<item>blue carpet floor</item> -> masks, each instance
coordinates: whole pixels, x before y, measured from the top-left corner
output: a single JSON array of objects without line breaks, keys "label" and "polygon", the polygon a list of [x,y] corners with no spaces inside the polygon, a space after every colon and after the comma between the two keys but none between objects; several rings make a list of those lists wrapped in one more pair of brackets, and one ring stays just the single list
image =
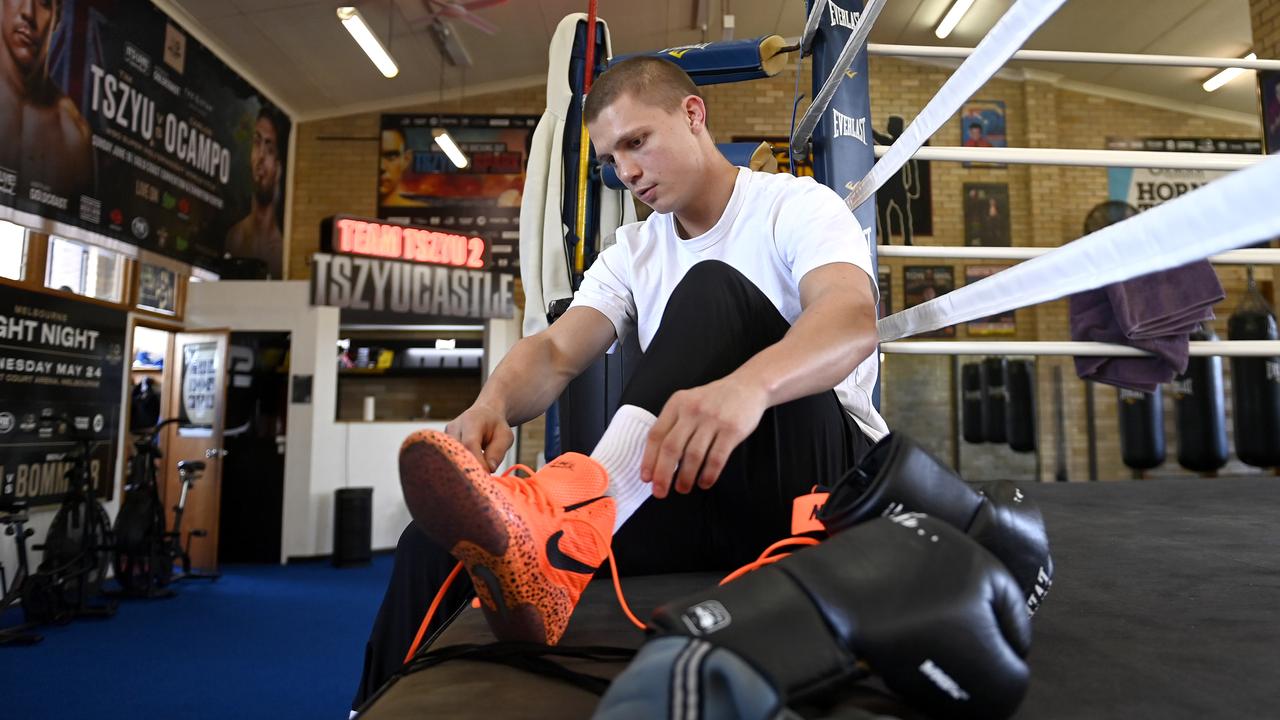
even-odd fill
[{"label": "blue carpet floor", "polygon": [[[384,553],[368,566],[338,569],[320,562],[278,566],[228,566],[218,582],[194,581],[180,584],[174,599],[122,601],[114,618],[76,621],[65,626],[40,628],[44,641],[31,647],[0,647],[0,718],[15,720],[78,718],[112,719],[299,718],[345,720],[361,672],[365,642],[391,572],[392,556]],[[0,627],[21,621],[16,609],[0,617]]]}]

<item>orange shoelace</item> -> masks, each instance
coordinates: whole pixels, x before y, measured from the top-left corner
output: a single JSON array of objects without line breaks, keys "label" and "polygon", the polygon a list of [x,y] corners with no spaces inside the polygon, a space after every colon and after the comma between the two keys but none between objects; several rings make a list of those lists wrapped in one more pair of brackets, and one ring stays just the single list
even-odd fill
[{"label": "orange shoelace", "polygon": [[[722,586],[755,570],[785,559],[792,552],[781,552],[784,548],[814,546],[822,541],[813,537],[798,535],[779,540],[767,547],[757,559],[728,574],[718,584]],[[561,514],[562,510],[550,501],[541,487],[515,475],[517,469],[533,476],[533,470],[523,465],[513,465],[500,476],[494,476],[523,497],[552,513]],[[648,628],[633,612],[626,600],[621,584],[617,563],[612,552],[611,540],[593,526],[589,525],[598,538],[606,547],[614,589],[619,605],[627,619],[637,628],[642,631]],[[433,600],[403,661],[407,664],[416,653],[428,627],[439,607],[444,595],[460,573],[463,567],[462,563],[458,563],[451,572]],[[471,604],[473,608],[479,608],[479,599],[473,597]]]}]

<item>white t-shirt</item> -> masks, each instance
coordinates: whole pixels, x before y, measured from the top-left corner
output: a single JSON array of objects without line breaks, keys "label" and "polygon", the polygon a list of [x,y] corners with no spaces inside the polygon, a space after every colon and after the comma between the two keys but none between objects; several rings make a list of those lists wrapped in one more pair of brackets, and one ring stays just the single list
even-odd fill
[{"label": "white t-shirt", "polygon": [[[668,299],[689,268],[703,260],[719,260],[738,270],[768,297],[788,323],[794,324],[802,311],[798,283],[808,271],[833,262],[849,263],[861,268],[876,287],[867,239],[856,219],[836,192],[808,177],[762,173],[740,167],[730,201],[718,222],[705,234],[689,239],[680,238],[672,215],[655,213],[644,221],[618,227],[615,244],[604,250],[587,271],[571,305],[595,308],[611,320],[620,339],[636,330],[640,348],[646,350],[657,330]],[[843,405],[872,442],[881,439],[889,429],[870,401],[878,372],[877,359],[874,352],[834,389]]]}]

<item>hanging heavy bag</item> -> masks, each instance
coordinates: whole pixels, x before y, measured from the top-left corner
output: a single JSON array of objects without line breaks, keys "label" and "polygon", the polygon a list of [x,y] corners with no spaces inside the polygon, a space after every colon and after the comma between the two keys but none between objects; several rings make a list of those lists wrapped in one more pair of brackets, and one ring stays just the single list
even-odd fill
[{"label": "hanging heavy bag", "polygon": [[[1190,357],[1186,372],[1176,378],[1171,387],[1174,399],[1178,448],[1177,458],[1180,465],[1188,470],[1204,473],[1216,471],[1225,465],[1228,455],[1222,361],[1220,356],[1203,357]],[[1217,341],[1218,338],[1211,328],[1200,327],[1189,339],[1199,341]]]},{"label": "hanging heavy bag", "polygon": [[1034,452],[1036,448],[1035,370],[1033,362],[1029,360],[1010,360],[1007,365],[1006,380],[1007,411],[1006,416],[1006,434],[1010,448],[1017,452]]},{"label": "hanging heavy bag", "polygon": [[980,363],[972,362],[962,364],[961,372],[962,435],[964,440],[969,443],[981,443],[985,441],[983,432],[982,367]]},{"label": "hanging heavy bag", "polygon": [[[1236,453],[1242,462],[1259,467],[1280,467],[1280,357],[1232,357],[1231,362],[1233,393],[1234,437]],[[1229,319],[1228,336],[1230,340],[1280,340],[1275,315],[1250,277],[1249,288],[1245,297]]]},{"label": "hanging heavy bag", "polygon": [[982,361],[982,406],[983,434],[987,442],[1006,443],[1006,415],[1007,411],[1006,382],[1006,373],[1007,359],[1003,357],[990,357]]},{"label": "hanging heavy bag", "polygon": [[1161,390],[1158,385],[1153,393],[1146,393],[1118,387],[1120,439],[1122,458],[1125,465],[1133,470],[1145,470],[1155,468],[1164,462],[1166,455],[1165,440],[1163,432],[1163,407]]}]

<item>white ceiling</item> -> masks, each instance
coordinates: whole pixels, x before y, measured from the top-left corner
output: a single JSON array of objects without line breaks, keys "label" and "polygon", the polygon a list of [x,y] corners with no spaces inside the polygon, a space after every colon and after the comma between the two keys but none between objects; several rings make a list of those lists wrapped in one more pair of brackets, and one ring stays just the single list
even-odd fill
[{"label": "white ceiling", "polygon": [[[461,22],[453,22],[474,62],[466,71],[444,66],[422,24],[412,22],[422,15],[420,0],[367,0],[357,3],[375,31],[384,38],[390,28],[390,50],[402,69],[398,78],[383,79],[337,22],[333,0],[155,0],[300,120],[412,103],[445,92],[448,96],[545,76],[549,38],[564,14],[585,11],[586,0],[515,0],[477,12],[501,28],[491,37]],[[1240,57],[1252,45],[1248,0],[1071,0],[1031,38],[1028,48]],[[1062,75],[1067,80],[1129,93],[1138,93],[1213,112],[1257,116],[1256,83],[1250,71],[1214,94],[1204,93],[1199,83],[1214,71],[1203,69],[1023,62],[1020,66]],[[696,0],[599,0],[599,13],[609,24],[615,53],[626,53],[702,41],[702,32],[693,28]],[[952,0],[889,0],[871,34],[871,42],[974,46],[1013,0],[978,0],[949,39],[938,42],[932,31]],[[804,24],[804,0],[722,0],[736,18],[736,38],[770,34],[798,36]],[[707,0],[712,7],[710,40],[719,37],[721,1]]]}]

